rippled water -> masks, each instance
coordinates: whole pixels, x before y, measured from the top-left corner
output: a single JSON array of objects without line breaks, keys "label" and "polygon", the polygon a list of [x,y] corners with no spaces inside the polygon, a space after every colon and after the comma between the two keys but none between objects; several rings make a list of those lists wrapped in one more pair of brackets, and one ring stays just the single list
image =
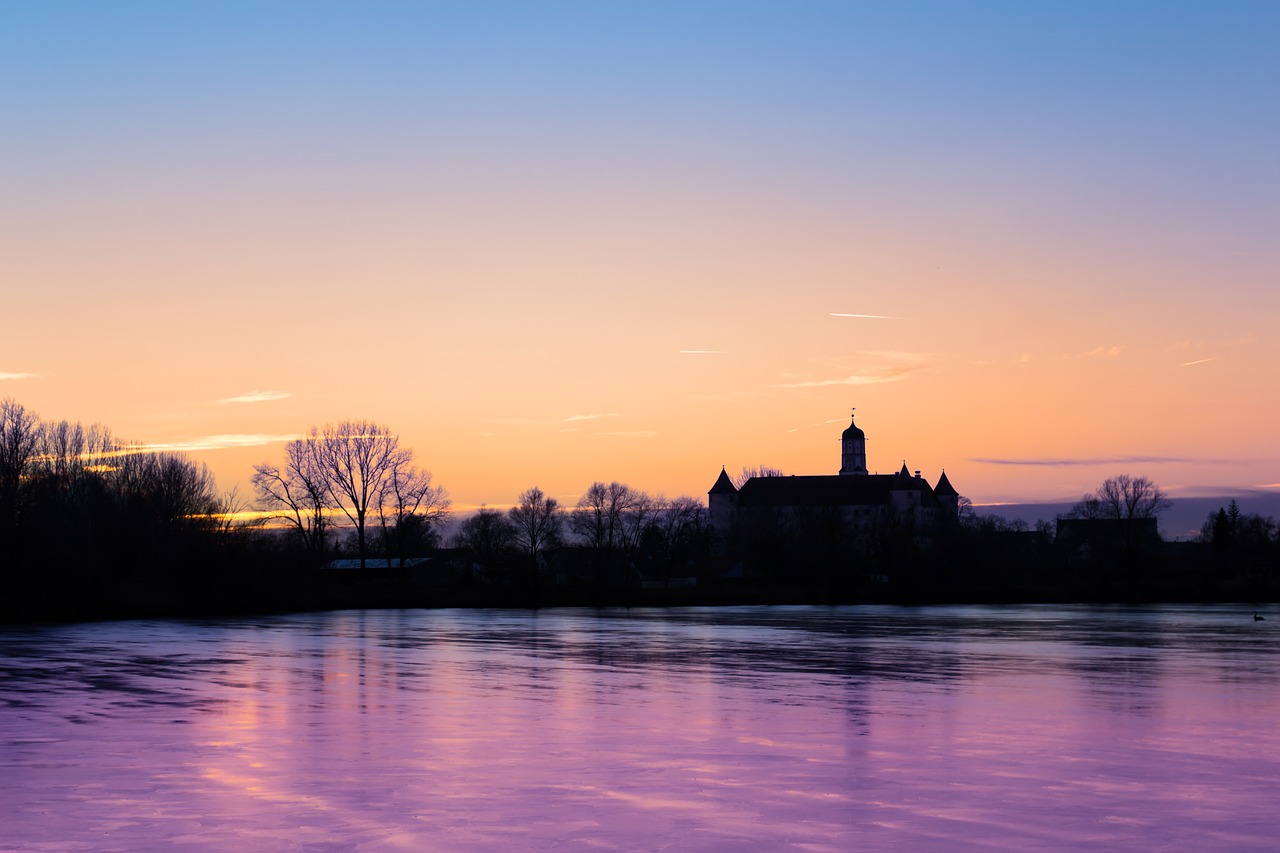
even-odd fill
[{"label": "rippled water", "polygon": [[1241,608],[704,608],[668,611],[368,611],[207,622],[147,621],[0,631],[0,850],[399,850],[592,849],[614,850],[1117,849],[1275,849],[1280,831],[1280,618],[1257,623]]}]

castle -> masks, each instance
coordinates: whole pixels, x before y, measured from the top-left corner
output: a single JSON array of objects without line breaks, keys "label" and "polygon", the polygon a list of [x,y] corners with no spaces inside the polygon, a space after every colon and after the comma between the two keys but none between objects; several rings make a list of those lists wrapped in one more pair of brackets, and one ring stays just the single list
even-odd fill
[{"label": "castle", "polygon": [[896,474],[869,474],[866,463],[866,434],[852,421],[841,437],[841,467],[837,475],[752,477],[736,488],[723,468],[707,496],[710,525],[720,536],[727,536],[737,523],[753,524],[768,516],[777,519],[815,512],[837,512],[844,526],[860,539],[889,526],[924,537],[957,520],[959,496],[944,472],[933,487],[918,472],[910,473],[905,463]]}]

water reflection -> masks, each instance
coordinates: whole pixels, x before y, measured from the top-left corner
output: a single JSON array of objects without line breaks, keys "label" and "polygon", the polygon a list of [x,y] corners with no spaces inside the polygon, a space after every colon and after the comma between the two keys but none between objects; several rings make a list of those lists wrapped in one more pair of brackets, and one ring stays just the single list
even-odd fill
[{"label": "water reflection", "polygon": [[786,849],[1106,847],[1267,848],[1276,830],[1270,809],[1280,744],[1273,719],[1280,693],[1280,652],[1270,626],[1235,608],[867,608],[696,609],[669,611],[392,611],[335,613],[215,622],[139,622],[0,631],[1,848],[132,849],[182,844],[204,850],[244,845],[274,849],[451,850],[590,846],[620,849]]}]

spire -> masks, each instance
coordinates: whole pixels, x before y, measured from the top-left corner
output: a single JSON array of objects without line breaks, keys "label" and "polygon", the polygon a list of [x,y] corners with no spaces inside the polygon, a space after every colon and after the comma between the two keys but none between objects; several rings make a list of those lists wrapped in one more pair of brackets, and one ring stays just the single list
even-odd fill
[{"label": "spire", "polygon": [[940,496],[958,496],[958,493],[949,481],[944,470],[935,488],[935,493]]}]

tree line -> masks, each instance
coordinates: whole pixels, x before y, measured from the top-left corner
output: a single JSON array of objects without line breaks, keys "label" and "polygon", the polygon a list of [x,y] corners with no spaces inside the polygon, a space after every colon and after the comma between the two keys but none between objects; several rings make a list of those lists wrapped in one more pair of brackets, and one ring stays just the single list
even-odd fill
[{"label": "tree line", "polygon": [[0,557],[7,609],[27,598],[54,595],[90,600],[108,583],[130,584],[166,572],[213,573],[235,538],[234,515],[238,503],[234,493],[219,494],[209,468],[179,453],[159,452],[115,437],[107,427],[62,420],[46,422],[13,399],[0,400]]},{"label": "tree line", "polygon": [[[1155,520],[1171,504],[1166,494],[1147,477],[1113,476],[1055,522],[1027,525],[977,513],[963,497],[956,522],[925,536],[887,526],[859,536],[835,512],[818,509],[741,526],[725,538],[711,529],[702,498],[654,495],[621,482],[592,482],[573,505],[563,505],[537,487],[526,489],[507,510],[483,507],[453,523],[449,494],[389,427],[363,419],[316,427],[284,445],[282,458],[253,466],[250,498],[218,490],[208,467],[185,456],[118,439],[104,426],[44,420],[12,399],[0,400],[0,608],[6,618],[23,617],[26,603],[43,601],[51,612],[92,611],[112,600],[120,611],[154,598],[153,608],[236,607],[236,601],[285,607],[338,602],[306,598],[334,557],[354,557],[362,569],[398,569],[429,555],[456,568],[452,579],[478,602],[536,603],[570,596],[575,603],[628,602],[640,587],[664,589],[675,578],[696,577],[701,591],[726,583],[760,587],[762,600],[882,600],[1000,598],[1021,599],[1142,595],[1142,589],[1171,589],[1170,577],[1192,595],[1207,566],[1246,593],[1274,587],[1280,533],[1274,520],[1241,512],[1234,502],[1208,517],[1195,550],[1168,551],[1156,533]],[[742,476],[782,476],[776,468],[744,469]]]},{"label": "tree line", "polygon": [[571,547],[590,555],[570,568],[573,580],[603,590],[627,588],[643,569],[662,578],[706,552],[706,510],[696,497],[668,499],[616,482],[591,484],[575,505],[565,506],[535,487],[525,491],[504,511],[485,508],[460,520],[451,538],[444,536],[452,512],[449,495],[390,427],[367,420],[348,420],[315,428],[284,445],[282,458],[253,465],[251,496],[219,491],[208,467],[181,453],[161,451],[115,437],[105,425],[45,420],[13,399],[0,401],[0,575],[9,594],[0,599],[6,617],[21,615],[23,602],[42,601],[53,609],[94,610],[94,602],[163,599],[199,602],[246,593],[288,599],[287,586],[301,584],[335,557],[354,556],[362,568],[404,568],[408,559],[453,550],[466,563],[475,583],[527,598],[565,570],[549,564],[550,556]]}]

